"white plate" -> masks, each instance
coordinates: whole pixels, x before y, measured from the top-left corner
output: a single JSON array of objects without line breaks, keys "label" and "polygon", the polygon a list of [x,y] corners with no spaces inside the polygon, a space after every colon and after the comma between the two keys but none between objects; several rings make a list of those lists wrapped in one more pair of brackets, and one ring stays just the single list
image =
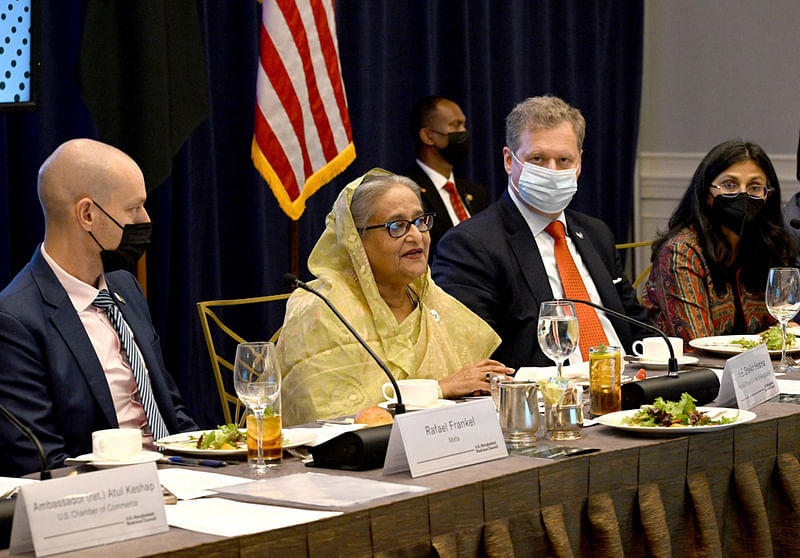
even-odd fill
[{"label": "white plate", "polygon": [[[437,408],[456,404],[456,401],[452,400],[444,399],[440,399],[433,405],[428,407],[424,407],[407,404],[405,406],[407,411],[416,411],[420,410]],[[378,404],[378,406],[384,409],[389,410],[389,405],[394,405],[397,401],[392,400],[390,401],[385,401]]]},{"label": "white plate", "polygon": [[[668,362],[663,360],[652,360],[635,357],[629,361],[633,366],[648,367],[658,369],[666,369],[668,366]],[[699,363],[699,358],[694,356],[684,355],[677,359],[679,367],[695,365]]]},{"label": "white plate", "polygon": [[[178,452],[190,455],[211,456],[218,457],[240,455],[246,455],[248,449],[245,445],[234,450],[210,449],[201,449],[194,447],[198,438],[206,432],[209,432],[214,429],[185,432],[171,435],[160,439],[155,442],[156,445],[174,452]],[[241,433],[246,433],[246,429],[240,429]]]},{"label": "white plate", "polygon": [[[692,347],[716,353],[729,355],[738,354],[747,350],[740,345],[733,344],[732,341],[741,339],[745,339],[755,341],[760,341],[759,335],[743,335],[728,335],[704,337],[691,340],[688,344]],[[795,353],[800,351],[800,343],[796,337],[795,344],[791,347],[787,347],[787,353]],[[781,350],[769,350],[770,356],[780,356]]]},{"label": "white plate", "polygon": [[[157,445],[173,452],[178,452],[190,455],[196,455],[212,457],[217,457],[241,455],[246,455],[247,451],[246,446],[232,450],[200,449],[192,446],[201,435],[211,430],[202,430],[171,435],[156,441]],[[315,441],[320,429],[316,428],[294,428],[282,430],[282,436],[285,442],[283,448],[291,448],[303,445],[307,445]],[[246,429],[240,429],[241,433],[245,433]]]},{"label": "white plate", "polygon": [[92,453],[86,454],[73,458],[68,459],[67,462],[72,464],[79,463],[87,463],[97,468],[102,469],[153,462],[160,459],[164,456],[159,452],[147,451],[143,451],[139,454],[129,459],[123,460],[95,460]]},{"label": "white plate", "polygon": [[[604,415],[598,418],[598,423],[614,428],[622,430],[655,436],[681,436],[723,429],[750,421],[756,418],[756,413],[746,410],[716,407],[697,407],[698,410],[707,412],[711,416],[718,419],[723,416],[732,418],[738,416],[737,420],[733,423],[688,427],[651,427],[626,424],[621,423],[623,418],[636,414],[639,410],[635,409],[615,412]],[[724,413],[716,417],[720,413]]]},{"label": "white plate", "polygon": [[325,427],[321,427],[319,428],[298,428],[284,429],[282,430],[283,442],[283,448],[292,448],[304,445],[310,445],[314,443],[321,432],[325,431]]}]

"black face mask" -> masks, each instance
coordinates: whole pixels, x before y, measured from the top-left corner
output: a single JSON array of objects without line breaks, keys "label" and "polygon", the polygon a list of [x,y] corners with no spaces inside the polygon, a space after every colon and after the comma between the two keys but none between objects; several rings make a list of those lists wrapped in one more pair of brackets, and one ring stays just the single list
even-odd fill
[{"label": "black face mask", "polygon": [[106,250],[89,230],[89,234],[102,249],[100,255],[104,271],[109,272],[122,269],[129,270],[134,268],[149,244],[152,230],[152,222],[121,225],[98,204],[93,200],[94,204],[115,224],[124,231],[118,247],[114,250]]},{"label": "black face mask", "polygon": [[712,204],[712,213],[715,220],[721,225],[723,225],[739,236],[741,236],[747,224],[755,219],[761,211],[765,205],[765,200],[751,198],[746,193],[740,193],[735,196],[729,197],[720,195],[714,198]]},{"label": "black face mask", "polygon": [[442,156],[449,164],[454,165],[463,160],[469,151],[471,143],[470,132],[465,130],[460,132],[451,132],[447,134],[448,140],[448,145],[444,148],[440,150]]}]

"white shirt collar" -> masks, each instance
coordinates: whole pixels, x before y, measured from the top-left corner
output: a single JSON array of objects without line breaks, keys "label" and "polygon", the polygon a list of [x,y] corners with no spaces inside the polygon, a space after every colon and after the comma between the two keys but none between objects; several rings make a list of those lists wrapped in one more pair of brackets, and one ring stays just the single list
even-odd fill
[{"label": "white shirt collar", "polygon": [[448,181],[456,184],[452,170],[449,177],[445,177],[438,172],[424,164],[424,163],[417,158],[416,162],[429,178],[434,186],[438,190],[443,190],[444,186]]}]

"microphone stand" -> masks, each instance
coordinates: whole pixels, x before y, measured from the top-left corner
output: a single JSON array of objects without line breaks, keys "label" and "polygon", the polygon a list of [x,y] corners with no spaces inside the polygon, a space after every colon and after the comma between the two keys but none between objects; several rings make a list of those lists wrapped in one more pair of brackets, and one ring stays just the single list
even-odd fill
[{"label": "microphone stand", "polygon": [[635,319],[623,314],[588,301],[576,299],[561,299],[569,302],[588,305],[624,321],[629,322],[656,333],[663,338],[668,348],[670,356],[668,360],[668,375],[624,384],[621,389],[622,409],[635,409],[644,404],[651,403],[658,397],[670,400],[678,400],[683,392],[687,392],[702,405],[716,398],[719,391],[719,379],[713,371],[707,368],[694,370],[678,375],[678,363],[675,357],[673,347],[665,333],[653,326]]},{"label": "microphone stand", "polygon": [[371,348],[327,298],[318,291],[305,283],[291,273],[287,273],[283,277],[286,282],[294,287],[300,288],[309,292],[320,298],[329,308],[349,331],[366,350],[383,371],[390,381],[393,387],[396,396],[397,402],[394,407],[394,414],[400,414],[405,413],[406,409],[402,401],[401,393],[396,380],[391,372],[386,365],[374,352]]},{"label": "microphone stand", "polygon": [[40,480],[44,480],[51,479],[51,473],[49,469],[43,448],[36,435],[12,413],[1,404],[0,405],[0,414],[2,414],[26,437],[34,444],[41,462]]},{"label": "microphone stand", "polygon": [[678,362],[675,356],[673,347],[666,334],[657,328],[651,325],[610,309],[601,306],[591,302],[575,299],[566,299],[560,299],[568,302],[584,304],[595,308],[625,321],[632,323],[649,330],[657,334],[664,339],[669,351],[670,356],[668,360],[668,376],[676,378],[679,377],[678,370]]}]

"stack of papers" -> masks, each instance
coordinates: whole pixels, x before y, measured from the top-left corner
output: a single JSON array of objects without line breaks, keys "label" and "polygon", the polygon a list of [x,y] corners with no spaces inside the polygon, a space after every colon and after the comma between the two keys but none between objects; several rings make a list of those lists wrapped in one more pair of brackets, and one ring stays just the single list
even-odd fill
[{"label": "stack of papers", "polygon": [[180,500],[189,500],[217,494],[212,488],[228,486],[251,482],[250,478],[179,468],[158,469],[159,482]]},{"label": "stack of papers", "polygon": [[364,479],[360,478],[316,473],[298,473],[286,476],[262,480],[216,489],[219,493],[253,502],[275,503],[314,509],[339,509],[361,504],[382,498],[408,493],[416,493],[429,490],[424,487]]},{"label": "stack of papers", "polygon": [[314,521],[328,517],[339,515],[343,512],[305,510],[257,504],[245,503],[218,498],[208,498],[181,502],[176,505],[165,507],[168,525],[193,531],[228,537],[245,535]]}]

